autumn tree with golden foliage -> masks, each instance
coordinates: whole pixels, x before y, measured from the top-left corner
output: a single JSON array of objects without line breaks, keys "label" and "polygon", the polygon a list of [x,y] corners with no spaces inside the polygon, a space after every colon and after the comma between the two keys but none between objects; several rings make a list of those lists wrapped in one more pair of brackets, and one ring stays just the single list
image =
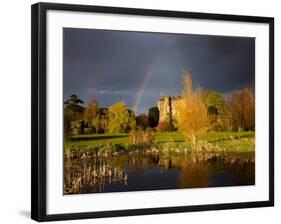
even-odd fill
[{"label": "autumn tree with golden foliage", "polygon": [[118,133],[123,133],[127,132],[136,127],[136,122],[134,113],[128,109],[124,101],[120,101],[115,104],[110,106],[109,108],[108,115],[108,121],[107,132],[111,134]]},{"label": "autumn tree with golden foliage", "polygon": [[244,131],[255,130],[255,101],[253,93],[250,89],[246,88],[245,89],[234,92],[229,98],[227,104],[229,112],[231,116],[232,126],[232,130],[237,131]]},{"label": "autumn tree with golden foliage", "polygon": [[90,101],[90,102],[86,108],[85,107],[84,114],[84,119],[87,123],[92,124],[92,123],[96,117],[98,113],[98,101],[94,99],[95,100]]},{"label": "autumn tree with golden foliage", "polygon": [[177,120],[179,128],[192,144],[193,148],[197,148],[198,137],[207,131],[210,124],[208,117],[207,107],[204,102],[202,95],[202,91],[198,89],[193,91],[192,86],[192,80],[191,76],[188,72],[184,72],[183,78],[184,90],[182,94],[182,103],[177,106],[177,110],[178,112],[177,116]]}]

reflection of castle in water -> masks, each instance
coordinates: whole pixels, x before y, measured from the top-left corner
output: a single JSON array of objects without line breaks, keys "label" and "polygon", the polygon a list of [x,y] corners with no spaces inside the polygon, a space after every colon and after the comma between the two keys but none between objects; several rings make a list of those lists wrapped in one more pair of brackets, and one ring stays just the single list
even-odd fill
[{"label": "reflection of castle in water", "polygon": [[179,104],[181,104],[182,100],[181,96],[165,96],[163,97],[157,101],[157,106],[159,110],[159,122],[164,121],[170,118],[170,115],[173,120],[177,115],[177,111],[176,109]]}]

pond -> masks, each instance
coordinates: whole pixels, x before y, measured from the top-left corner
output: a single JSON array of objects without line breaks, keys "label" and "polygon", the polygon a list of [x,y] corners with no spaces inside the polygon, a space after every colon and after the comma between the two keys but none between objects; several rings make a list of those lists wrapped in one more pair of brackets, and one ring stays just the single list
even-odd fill
[{"label": "pond", "polygon": [[121,192],[151,190],[177,189],[188,188],[211,187],[251,185],[255,185],[255,158],[254,153],[228,153],[223,155],[219,154],[203,154],[169,153],[165,154],[157,153],[133,152],[135,153],[125,153],[120,155],[100,156],[93,158],[87,158],[65,159],[64,164],[64,194],[98,193],[107,192]]}]

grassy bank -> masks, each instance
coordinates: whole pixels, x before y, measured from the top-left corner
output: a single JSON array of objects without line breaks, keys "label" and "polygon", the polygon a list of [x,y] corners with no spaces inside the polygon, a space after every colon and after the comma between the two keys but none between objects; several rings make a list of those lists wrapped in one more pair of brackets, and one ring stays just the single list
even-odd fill
[{"label": "grassy bank", "polygon": [[[72,150],[98,150],[99,148],[103,150],[117,149],[123,149],[127,150],[134,149],[134,146],[130,144],[129,138],[129,134],[92,134],[88,135],[78,135],[70,137],[68,141],[65,142],[65,146]],[[255,132],[209,132],[200,137],[200,142],[204,142],[215,147],[231,151],[251,152],[255,150]],[[178,132],[157,132],[154,136],[154,147],[161,149],[167,148],[171,149],[190,148],[190,144],[186,141],[182,133]]]}]

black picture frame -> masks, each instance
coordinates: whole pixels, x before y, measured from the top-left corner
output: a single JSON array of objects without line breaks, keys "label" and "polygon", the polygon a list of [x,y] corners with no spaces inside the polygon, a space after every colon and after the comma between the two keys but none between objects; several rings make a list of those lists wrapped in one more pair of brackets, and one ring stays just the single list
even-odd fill
[{"label": "black picture frame", "polygon": [[[47,221],[109,217],[140,215],[185,212],[213,210],[231,209],[261,207],[274,206],[274,18],[268,17],[262,17],[201,13],[177,11],[170,11],[143,9],[94,6],[66,4],[42,3],[32,4],[31,22],[32,28],[31,39],[32,43],[31,56],[32,62],[31,66],[32,84],[32,112],[31,116],[32,124],[32,138],[31,173],[32,177],[31,184],[31,218],[37,221]],[[236,203],[214,204],[190,206],[166,207],[138,209],[108,211],[62,214],[54,214],[50,215],[46,214],[46,130],[47,126],[46,117],[46,38],[46,12],[49,10],[59,10],[81,12],[94,12],[131,15],[154,16],[215,20],[242,22],[249,22],[269,24],[269,106],[269,201],[263,201]]]}]

